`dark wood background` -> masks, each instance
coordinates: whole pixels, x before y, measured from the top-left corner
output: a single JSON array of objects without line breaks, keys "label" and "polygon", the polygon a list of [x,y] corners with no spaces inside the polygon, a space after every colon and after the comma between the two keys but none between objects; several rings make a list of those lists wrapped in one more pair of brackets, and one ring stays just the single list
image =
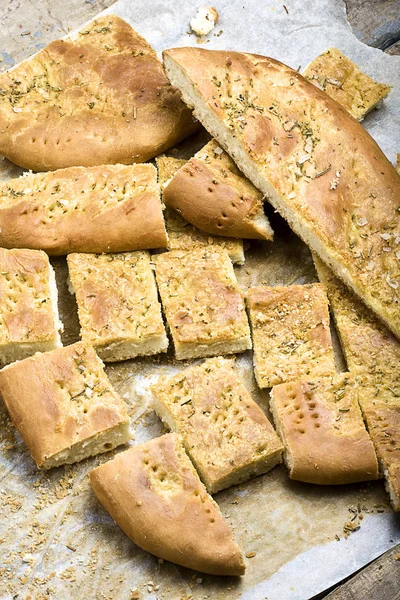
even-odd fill
[{"label": "dark wood background", "polygon": [[[54,39],[61,36],[78,27],[104,9],[113,4],[113,0],[0,0],[0,71],[5,70],[32,54]],[[390,54],[400,55],[400,0],[346,0],[348,18],[355,34],[360,40],[369,45],[381,49]],[[319,595],[315,600],[392,600],[400,600],[400,545],[389,551],[330,592]]]}]

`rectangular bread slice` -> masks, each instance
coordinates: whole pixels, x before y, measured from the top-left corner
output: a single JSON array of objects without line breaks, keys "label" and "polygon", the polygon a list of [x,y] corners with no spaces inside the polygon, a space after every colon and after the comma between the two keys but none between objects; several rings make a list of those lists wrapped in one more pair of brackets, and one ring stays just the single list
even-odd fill
[{"label": "rectangular bread slice", "polygon": [[17,249],[7,250],[0,247],[0,366],[25,358],[37,352],[43,352],[61,347],[60,331],[64,328],[59,318],[57,302],[58,297],[54,271],[45,252],[35,250]]},{"label": "rectangular bread slice", "polygon": [[243,295],[238,285],[231,261],[226,250],[212,247],[206,249],[200,248],[187,252],[174,251],[153,256],[156,269],[156,278],[166,319],[174,342],[176,359],[195,358],[242,352],[251,348],[250,330],[245,309]]},{"label": "rectangular bread slice", "polygon": [[[244,264],[245,259],[242,239],[230,239],[219,236],[211,235],[201,231],[189,223],[175,210],[167,206],[164,211],[164,215],[168,236],[168,249],[188,251],[200,247],[204,247],[215,246],[225,248],[234,264]],[[166,184],[187,161],[166,156],[159,156],[156,160],[158,175],[162,198],[164,199],[163,191]]]},{"label": "rectangular bread slice", "polygon": [[125,360],[141,355],[150,355],[167,351],[168,340],[162,318],[154,274],[150,262],[150,256],[147,251],[96,255],[90,254],[70,254],[67,258],[70,280],[76,296],[82,340],[93,346],[101,359],[108,362]]},{"label": "rectangular bread slice", "polygon": [[376,82],[370,77],[360,70],[358,66],[336,48],[331,48],[318,56],[303,70],[302,75],[314,85],[323,91],[340,104],[358,121],[362,121],[368,113],[379,105],[390,92],[390,86]]},{"label": "rectangular bread slice", "polygon": [[149,164],[130,165],[107,165],[91,167],[72,167],[48,173],[30,174],[0,183],[0,246],[7,248],[29,248],[45,250],[49,255],[60,255],[76,252],[115,252],[166,247],[167,240],[155,167]]},{"label": "rectangular bread slice", "polygon": [[169,80],[179,88],[186,103],[193,108],[195,115],[255,186],[263,192],[274,207],[304,241],[378,316],[396,336],[400,338],[400,308],[399,297],[400,275],[396,253],[396,241],[400,235],[399,200],[400,177],[370,135],[341,106],[295,71],[273,59],[251,54],[223,51],[209,51],[199,48],[175,48],[164,52],[164,63]]},{"label": "rectangular bread slice", "polygon": [[350,373],[361,376],[363,381],[369,380],[373,381],[378,385],[388,383],[397,379],[397,384],[400,385],[400,343],[374,314],[346,287],[318,257],[313,256],[319,279],[326,287],[333,315],[343,351]]},{"label": "rectangular bread slice", "polygon": [[158,557],[198,571],[216,575],[243,575],[245,570],[242,553],[234,541],[232,532],[213,499],[208,495],[185,451],[179,438],[174,434],[167,434],[130,448],[90,472],[90,483],[95,493],[104,507],[129,538],[140,547]]},{"label": "rectangular bread slice", "polygon": [[329,324],[328,300],[324,286],[320,284],[310,284],[277,287],[261,286],[250,288],[247,293],[247,305],[251,324],[254,353],[254,365],[257,384],[262,388],[268,388],[281,383],[301,379],[311,380],[333,375],[335,371],[334,355]]},{"label": "rectangular bread slice", "polygon": [[211,140],[184,165],[180,168],[164,188],[163,193],[164,202],[169,207],[173,208],[189,222],[201,230],[214,235],[242,238],[272,240],[273,232],[269,222],[264,213],[263,196],[239,170],[227,153],[223,151],[215,140]]},{"label": "rectangular bread slice", "polygon": [[305,482],[323,485],[343,484],[378,479],[378,464],[373,445],[365,427],[358,402],[356,386],[351,376],[345,373],[331,379],[327,378],[317,383],[302,381],[292,382],[279,385],[272,389],[270,405],[276,427],[285,447],[284,459],[289,471],[290,478]]},{"label": "rectangular bread slice", "polygon": [[172,377],[162,379],[152,387],[154,409],[169,429],[179,434],[187,451],[208,491],[212,494],[266,472],[282,461],[282,444],[269,421],[261,409],[253,400],[234,368],[235,360],[218,357],[206,360],[203,364],[185,369]]},{"label": "rectangular bread slice", "polygon": [[42,469],[78,462],[90,456],[108,451],[130,439],[129,420],[126,404],[113,389],[103,369],[103,364],[91,347],[82,342],[31,357],[8,366],[0,371],[0,391],[13,422],[22,437],[38,467]]},{"label": "rectangular bread slice", "polygon": [[400,513],[400,386],[394,388],[390,386],[362,385],[359,389],[358,399],[369,433],[374,444],[382,472],[385,478],[385,484],[394,510]]}]

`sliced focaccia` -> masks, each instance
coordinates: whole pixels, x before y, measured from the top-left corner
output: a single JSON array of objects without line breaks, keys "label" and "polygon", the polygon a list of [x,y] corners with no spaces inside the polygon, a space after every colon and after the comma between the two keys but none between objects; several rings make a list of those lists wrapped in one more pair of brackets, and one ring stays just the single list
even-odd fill
[{"label": "sliced focaccia", "polygon": [[267,472],[282,460],[282,445],[272,426],[261,409],[253,400],[234,368],[234,359],[218,358],[209,359],[200,365],[188,368],[169,378],[163,378],[152,387],[154,408],[167,427],[181,435],[186,450],[193,462],[208,490],[212,494],[230,486],[238,484],[254,476]]},{"label": "sliced focaccia", "polygon": [[276,427],[281,436],[285,449],[284,457],[291,479],[323,485],[341,484],[378,479],[378,464],[373,445],[365,427],[358,402],[356,385],[349,374],[341,374],[332,379],[328,378],[317,383],[299,381],[282,384],[273,388],[271,394],[271,409]]},{"label": "sliced focaccia", "polygon": [[72,345],[34,356],[5,367],[0,373],[0,391],[12,419],[39,468],[46,469],[64,464],[71,464],[90,456],[105,452],[130,440],[129,419],[125,402],[114,391],[103,369],[103,364],[92,348],[81,342]]},{"label": "sliced focaccia", "polygon": [[255,373],[258,385],[263,389],[288,381],[303,379],[311,380],[332,375],[335,371],[334,357],[329,322],[328,301],[325,288],[319,284],[278,287],[260,286],[248,289],[247,302],[252,330]]},{"label": "sliced focaccia", "polygon": [[201,248],[188,252],[175,251],[153,256],[156,268],[156,277],[160,294],[168,325],[174,342],[176,358],[181,359],[212,356],[242,352],[251,348],[250,330],[246,314],[242,292],[239,288],[229,256],[226,250],[218,248]]},{"label": "sliced focaccia", "polygon": [[82,340],[94,347],[101,359],[105,361],[118,361],[133,358],[139,355],[149,355],[167,351],[168,341],[161,314],[161,307],[158,298],[154,274],[150,262],[149,252],[127,252],[129,253],[95,255],[91,254],[71,254],[67,257],[70,279],[76,295]]},{"label": "sliced focaccia", "polygon": [[315,58],[303,71],[302,75],[316,86],[325,91],[328,95],[339,103],[356,119],[360,121],[384,99],[390,93],[390,86],[376,82],[370,77],[361,71],[358,66],[336,48],[331,48]]},{"label": "sliced focaccia", "polygon": [[0,366],[25,358],[35,353],[54,349],[62,346],[59,333],[63,326],[58,316],[57,297],[57,290],[54,271],[46,254],[38,250],[15,249],[9,250],[0,248]]},{"label": "sliced focaccia", "polygon": [[[243,264],[245,260],[243,246],[243,241],[240,239],[231,239],[219,236],[211,235],[201,231],[189,223],[175,210],[167,206],[164,211],[164,215],[168,234],[168,249],[188,251],[200,247],[204,247],[215,246],[225,248],[234,264]],[[158,171],[158,175],[161,192],[164,201],[164,196],[163,191],[166,184],[187,161],[186,160],[165,156],[161,156],[156,159]]]},{"label": "sliced focaccia", "polygon": [[90,474],[91,485],[103,506],[131,540],[145,550],[159,557],[189,568],[216,575],[242,575],[245,569],[242,554],[233,539],[232,532],[223,518],[217,505],[207,493],[177,436],[173,434],[168,434],[133,447],[93,470]]}]

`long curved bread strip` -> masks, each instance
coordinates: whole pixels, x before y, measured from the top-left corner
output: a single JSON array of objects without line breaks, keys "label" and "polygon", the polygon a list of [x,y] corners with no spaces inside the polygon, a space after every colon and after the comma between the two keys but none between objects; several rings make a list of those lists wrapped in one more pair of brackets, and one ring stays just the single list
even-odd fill
[{"label": "long curved bread strip", "polygon": [[105,15],[93,21],[72,37],[54,41],[35,55],[0,76],[0,153],[20,166],[37,171],[53,170],[70,166],[88,166],[115,163],[129,164],[146,161],[174,145],[197,128],[190,112],[181,100],[178,91],[171,86],[163,72],[161,64],[151,46],[122,19],[114,15]]},{"label": "long curved bread strip", "polygon": [[398,174],[371,137],[342,107],[292,69],[275,60],[257,55],[223,51],[209,51],[197,48],[179,48],[163,52],[166,71],[172,83],[179,88],[186,103],[194,109],[195,115],[233,158],[245,175],[265,194],[273,205],[287,220],[293,229],[332,269],[387,325],[395,335],[400,336],[400,322],[399,297],[400,275],[394,242],[400,234],[399,209],[400,181]]},{"label": "long curved bread strip", "polygon": [[159,557],[189,568],[216,575],[243,575],[245,569],[241,553],[234,541],[231,530],[223,518],[217,505],[207,493],[177,436],[173,434],[168,434],[131,448],[91,471],[90,481],[94,491],[105,508],[130,539],[140,547]]},{"label": "long curved bread strip", "polygon": [[155,168],[149,164],[128,165],[106,165],[95,167],[72,167],[46,173],[30,174],[0,184],[0,246],[7,248],[24,248],[41,249],[52,255],[60,255],[75,252],[116,252],[165,247],[167,240]]}]

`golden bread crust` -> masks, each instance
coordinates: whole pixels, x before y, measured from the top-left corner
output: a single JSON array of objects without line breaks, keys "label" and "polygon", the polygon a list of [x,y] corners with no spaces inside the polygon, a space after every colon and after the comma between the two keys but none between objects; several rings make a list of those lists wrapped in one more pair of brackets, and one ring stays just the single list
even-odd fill
[{"label": "golden bread crust", "polygon": [[[218,246],[226,249],[231,259],[234,264],[243,264],[245,260],[242,240],[228,238],[206,234],[187,222],[182,216],[172,208],[166,207],[164,213],[165,221],[168,234],[168,249],[188,251],[200,247]],[[156,157],[159,181],[162,196],[164,201],[164,188],[167,183],[187,161],[165,156]]]},{"label": "golden bread crust", "polygon": [[209,492],[213,494],[225,488],[242,482],[253,476],[267,471],[282,461],[282,444],[269,421],[259,406],[254,402],[234,368],[234,360],[219,357],[206,360],[203,364],[185,369],[173,377],[163,378],[152,387],[155,410],[169,428],[181,435],[186,450],[193,462]]},{"label": "golden bread crust", "polygon": [[163,52],[166,70],[172,83],[178,86],[189,106],[195,105],[195,114],[226,151],[230,153],[241,170],[269,199],[275,208],[286,218],[293,229],[332,269],[387,325],[396,335],[400,336],[399,286],[400,276],[395,246],[400,233],[398,194],[400,180],[397,173],[369,134],[341,106],[295,71],[273,59],[250,54],[189,48],[178,48]]},{"label": "golden bread crust", "polygon": [[41,343],[54,342],[54,348],[61,346],[58,330],[59,324],[52,296],[50,269],[49,259],[45,253],[37,250],[16,249],[8,250],[0,247],[0,364],[8,363],[7,356],[13,357],[16,345],[31,345],[31,354],[40,349]]},{"label": "golden bread crust", "polygon": [[118,163],[129,164],[145,161],[177,143],[196,129],[191,113],[182,102],[178,91],[168,83],[154,49],[122,19],[114,15],[105,15],[91,22],[72,38],[56,40],[32,57],[0,76],[0,87],[2,91],[0,98],[0,153],[16,164],[37,171],[52,170],[72,166],[88,166]]},{"label": "golden bread crust", "polygon": [[247,303],[252,331],[255,373],[259,387],[266,388],[285,382],[300,379],[312,380],[332,375],[335,371],[334,357],[329,322],[328,300],[324,286],[316,283],[307,285],[279,286],[275,287],[261,286],[250,288],[247,293]]},{"label": "golden bread crust", "polygon": [[105,508],[130,539],[140,547],[159,557],[189,568],[216,575],[243,575],[245,569],[241,553],[233,539],[232,533],[222,516],[217,505],[207,493],[185,452],[176,434],[168,434],[133,447],[93,470],[90,474],[91,486]]},{"label": "golden bread crust", "polygon": [[77,252],[115,252],[165,247],[167,240],[155,168],[149,164],[128,165],[104,165],[96,167],[72,167],[48,173],[29,174],[0,184],[0,245],[9,248],[17,247],[42,249],[53,256]]},{"label": "golden bread crust", "polygon": [[[163,307],[174,343],[177,358],[189,358],[239,352],[251,348],[250,332],[242,293],[239,288],[227,250],[216,248],[200,248],[189,252],[175,251],[153,256],[156,269],[156,277]],[[223,344],[224,351],[220,351]]]},{"label": "golden bread crust", "polygon": [[[168,343],[161,313],[161,307],[158,298],[154,274],[150,262],[150,254],[146,252],[127,252],[129,253],[94,255],[90,254],[69,254],[67,259],[70,278],[76,297],[82,338],[87,344],[92,345],[102,357],[102,351],[107,352],[107,346],[129,342],[135,345],[135,350],[119,358],[123,360],[139,355],[151,340],[160,336],[164,338],[163,352],[167,349]],[[160,347],[154,352],[146,352],[146,354],[161,352]]]},{"label": "golden bread crust", "polygon": [[[70,449],[73,445],[82,443],[94,436],[99,436],[111,429],[129,422],[126,406],[113,389],[103,370],[103,366],[93,349],[81,342],[72,345],[34,356],[12,364],[0,371],[0,391],[14,424],[21,435],[38,467],[45,468],[52,465],[51,461],[57,454]],[[111,449],[111,445],[98,451],[104,452]]]},{"label": "golden bread crust", "polygon": [[376,82],[370,77],[361,71],[358,66],[336,48],[331,48],[315,58],[305,69],[302,73],[304,77],[340,104],[356,119],[360,121],[381,101],[390,93],[390,86]]},{"label": "golden bread crust", "polygon": [[201,230],[214,235],[242,238],[261,239],[273,240],[273,232],[264,213],[263,204],[263,196],[238,169],[232,159],[219,146],[215,140],[211,140],[181,168],[166,185],[163,192],[164,203],[179,212],[186,220]]},{"label": "golden bread crust", "polygon": [[271,408],[276,426],[282,437],[285,448],[285,460],[292,479],[321,485],[342,484],[378,479],[378,465],[373,445],[365,428],[357,399],[355,384],[348,374],[340,374],[334,378],[322,380],[318,383],[304,382],[291,382],[274,387],[271,393]]}]

